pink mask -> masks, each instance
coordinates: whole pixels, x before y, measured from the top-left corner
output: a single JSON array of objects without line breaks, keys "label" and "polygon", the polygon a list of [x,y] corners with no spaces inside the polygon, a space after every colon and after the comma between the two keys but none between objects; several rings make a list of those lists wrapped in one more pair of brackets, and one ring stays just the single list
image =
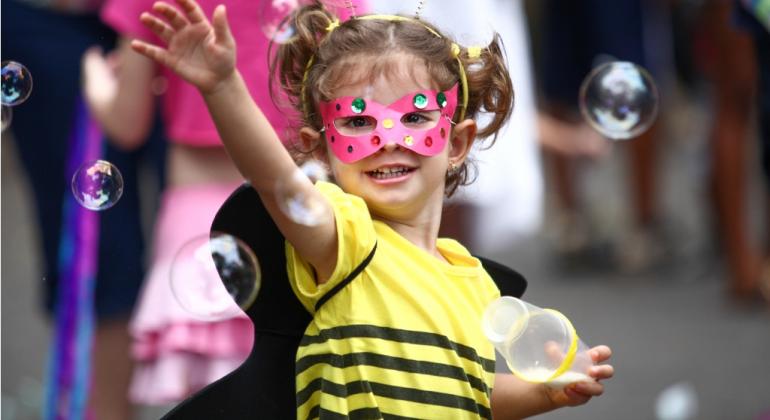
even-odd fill
[{"label": "pink mask", "polygon": [[[356,97],[346,97],[320,102],[320,110],[328,143],[339,160],[345,163],[352,163],[374,154],[388,143],[392,142],[423,156],[434,156],[443,150],[451,131],[451,121],[457,106],[457,96],[458,84],[446,92],[427,90],[414,92],[406,95],[387,106],[374,101]],[[412,113],[423,113],[434,116],[435,122],[406,126],[401,118]],[[354,120],[363,126],[338,127],[334,124],[347,119],[349,125],[355,117],[364,117]]]}]

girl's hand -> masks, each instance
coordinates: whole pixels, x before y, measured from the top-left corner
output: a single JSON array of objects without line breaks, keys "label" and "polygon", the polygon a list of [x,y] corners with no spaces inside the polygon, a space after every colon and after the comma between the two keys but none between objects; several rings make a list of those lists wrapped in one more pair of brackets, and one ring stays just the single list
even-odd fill
[{"label": "girl's hand", "polygon": [[568,385],[562,389],[554,389],[544,385],[548,396],[556,407],[575,406],[582,405],[589,401],[592,397],[601,395],[604,390],[604,386],[599,381],[603,379],[608,379],[612,377],[614,373],[614,368],[608,364],[600,364],[610,358],[611,354],[611,348],[601,345],[588,350],[596,365],[590,368],[588,374],[596,380],[594,381],[579,382]]},{"label": "girl's hand", "polygon": [[117,97],[118,83],[116,72],[117,62],[116,57],[112,54],[105,56],[100,47],[92,47],[86,50],[81,60],[83,91],[86,102],[93,113],[100,115],[109,111]]},{"label": "girl's hand", "polygon": [[215,9],[210,23],[197,3],[193,0],[175,0],[180,7],[181,11],[162,1],[155,2],[151,10],[163,19],[147,12],[143,12],[139,20],[168,45],[164,48],[138,40],[132,41],[132,49],[170,68],[181,77],[195,86],[203,93],[210,93],[216,90],[220,84],[234,74],[236,58],[236,46],[228,25],[224,4]]}]

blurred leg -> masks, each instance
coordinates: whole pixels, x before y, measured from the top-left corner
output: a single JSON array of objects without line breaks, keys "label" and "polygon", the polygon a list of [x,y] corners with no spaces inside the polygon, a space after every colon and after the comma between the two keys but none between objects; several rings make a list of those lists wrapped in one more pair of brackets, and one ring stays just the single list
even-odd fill
[{"label": "blurred leg", "polygon": [[750,37],[731,27],[731,4],[725,1],[713,1],[708,19],[715,53],[713,72],[715,107],[711,138],[713,166],[712,180],[718,229],[727,262],[731,292],[739,296],[751,295],[755,290],[760,271],[760,260],[757,251],[751,243],[747,223],[747,182],[746,178],[747,150],[753,96],[755,91],[755,66]]},{"label": "blurred leg", "polygon": [[651,226],[656,220],[657,215],[656,184],[656,148],[657,122],[650,129],[630,143],[631,184],[633,193],[634,215],[637,227],[645,229]]},{"label": "blurred leg", "polygon": [[100,321],[95,329],[93,361],[93,380],[90,405],[94,412],[95,418],[101,420],[127,420],[132,418],[133,408],[127,397],[133,366],[129,351],[131,340],[128,330],[128,319],[113,319],[115,320]]}]

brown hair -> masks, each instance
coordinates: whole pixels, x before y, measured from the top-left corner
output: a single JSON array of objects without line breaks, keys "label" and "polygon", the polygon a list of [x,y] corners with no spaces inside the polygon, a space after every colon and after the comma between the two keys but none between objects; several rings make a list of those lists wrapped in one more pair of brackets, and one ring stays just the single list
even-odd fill
[{"label": "brown hair", "polygon": [[[350,83],[351,70],[365,62],[369,67],[368,77],[374,78],[379,74],[389,71],[388,61],[380,59],[384,54],[405,53],[422,61],[440,90],[447,90],[460,80],[460,62],[467,77],[468,101],[464,117],[475,119],[480,112],[492,114],[489,123],[478,129],[477,138],[493,137],[489,145],[493,144],[500,129],[509,117],[513,106],[513,89],[506,65],[500,38],[497,34],[492,42],[482,50],[478,57],[470,57],[467,49],[460,47],[460,55],[453,54],[453,42],[427,22],[414,20],[358,19],[354,18],[340,24],[330,32],[326,29],[337,19],[320,4],[316,3],[299,9],[292,17],[297,36],[292,42],[280,45],[271,64],[271,95],[277,99],[276,82],[285,93],[292,107],[301,114],[300,126],[323,127],[316,104],[321,100],[330,100],[332,92],[343,83]],[[450,196],[458,186],[468,184],[473,181],[466,161],[462,166],[447,175],[446,192]],[[460,96],[458,109],[454,118],[458,118],[462,101]]]}]

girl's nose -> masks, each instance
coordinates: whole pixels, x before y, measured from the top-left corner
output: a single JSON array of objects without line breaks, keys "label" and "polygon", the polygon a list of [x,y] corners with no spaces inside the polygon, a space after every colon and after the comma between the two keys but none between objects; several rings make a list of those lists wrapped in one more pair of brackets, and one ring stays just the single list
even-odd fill
[{"label": "girl's nose", "polygon": [[395,150],[401,146],[394,140],[392,139],[387,139],[385,144],[382,149],[386,151],[391,152]]}]

